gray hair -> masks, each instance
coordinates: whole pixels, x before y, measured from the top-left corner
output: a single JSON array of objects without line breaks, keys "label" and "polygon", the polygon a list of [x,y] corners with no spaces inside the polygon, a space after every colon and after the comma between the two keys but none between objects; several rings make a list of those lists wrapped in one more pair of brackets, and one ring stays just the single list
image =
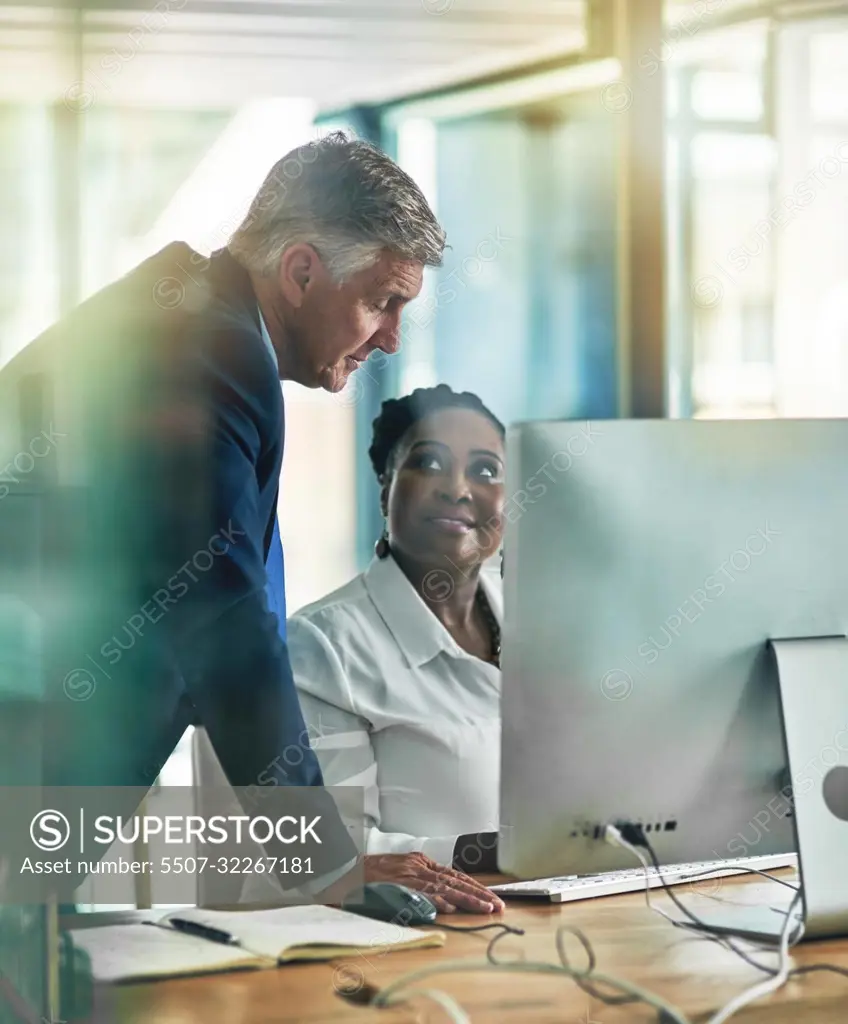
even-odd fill
[{"label": "gray hair", "polygon": [[229,241],[228,249],[245,268],[261,274],[276,273],[282,255],[292,244],[307,243],[314,247],[332,278],[339,283],[376,262],[382,250],[389,250],[404,259],[435,267],[441,266],[446,235],[418,186],[409,175],[377,147],[360,140],[350,139],[342,132],[335,132],[297,148],[274,165],[255,197],[246,216]]}]

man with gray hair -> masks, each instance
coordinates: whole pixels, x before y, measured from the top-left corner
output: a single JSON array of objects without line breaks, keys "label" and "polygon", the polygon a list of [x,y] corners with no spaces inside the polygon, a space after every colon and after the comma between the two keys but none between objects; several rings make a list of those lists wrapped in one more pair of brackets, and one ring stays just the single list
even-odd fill
[{"label": "man with gray hair", "polygon": [[279,364],[280,378],[335,392],[344,387],[348,375],[377,348],[390,355],[398,349],[401,309],[420,292],[424,267],[441,265],[446,236],[413,179],[377,148],[336,133],[297,149],[274,166],[255,198],[246,217],[229,242],[229,252],[247,270]]},{"label": "man with gray hair", "polygon": [[[274,166],[228,246],[207,258],[176,242],[91,298],[32,343],[0,373],[0,407],[11,411],[5,437],[53,426],[69,439],[51,478],[50,454],[39,467],[46,494],[62,493],[70,465],[83,497],[76,511],[72,559],[64,558],[62,594],[73,596],[60,610],[50,645],[43,784],[148,787],[190,723],[203,724],[231,786],[321,787],[322,777],[301,716],[285,643],[266,596],[266,564],[274,534],[284,435],[281,379],[336,392],[373,351],[397,352],[402,308],[421,290],[424,267],[441,265],[444,232],[413,180],[376,147],[337,133],[298,148]],[[499,899],[471,879],[413,854],[363,859],[366,880],[393,880],[431,892],[440,908],[485,912],[503,907]],[[339,820],[317,875],[343,893],[356,852]],[[266,853],[292,853],[270,841]]]}]

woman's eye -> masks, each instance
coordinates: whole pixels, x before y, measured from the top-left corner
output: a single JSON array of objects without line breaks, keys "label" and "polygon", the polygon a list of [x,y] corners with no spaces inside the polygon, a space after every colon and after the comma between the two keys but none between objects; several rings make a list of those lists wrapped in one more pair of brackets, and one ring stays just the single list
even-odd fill
[{"label": "woman's eye", "polygon": [[433,471],[440,471],[442,468],[442,463],[438,456],[431,454],[422,454],[416,459],[414,464],[416,468]]},{"label": "woman's eye", "polygon": [[498,466],[492,463],[480,463],[476,468],[476,474],[488,480],[500,480],[500,470]]}]

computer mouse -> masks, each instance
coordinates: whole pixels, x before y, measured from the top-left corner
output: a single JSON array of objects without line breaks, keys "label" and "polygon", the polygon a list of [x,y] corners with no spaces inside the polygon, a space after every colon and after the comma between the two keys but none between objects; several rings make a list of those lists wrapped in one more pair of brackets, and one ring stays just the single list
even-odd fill
[{"label": "computer mouse", "polygon": [[377,882],[368,884],[346,897],[342,904],[342,909],[379,920],[409,926],[429,924],[434,922],[438,912],[436,906],[423,894],[400,884],[385,882]]}]

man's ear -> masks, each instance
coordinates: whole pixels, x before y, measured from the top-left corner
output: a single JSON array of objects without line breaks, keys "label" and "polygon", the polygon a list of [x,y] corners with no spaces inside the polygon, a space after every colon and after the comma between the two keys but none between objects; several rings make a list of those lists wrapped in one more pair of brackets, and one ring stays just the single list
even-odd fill
[{"label": "man's ear", "polygon": [[317,278],[323,269],[320,258],[314,248],[306,243],[298,243],[289,247],[282,255],[279,266],[278,281],[281,292],[291,306],[298,308],[302,305],[308,288]]}]

